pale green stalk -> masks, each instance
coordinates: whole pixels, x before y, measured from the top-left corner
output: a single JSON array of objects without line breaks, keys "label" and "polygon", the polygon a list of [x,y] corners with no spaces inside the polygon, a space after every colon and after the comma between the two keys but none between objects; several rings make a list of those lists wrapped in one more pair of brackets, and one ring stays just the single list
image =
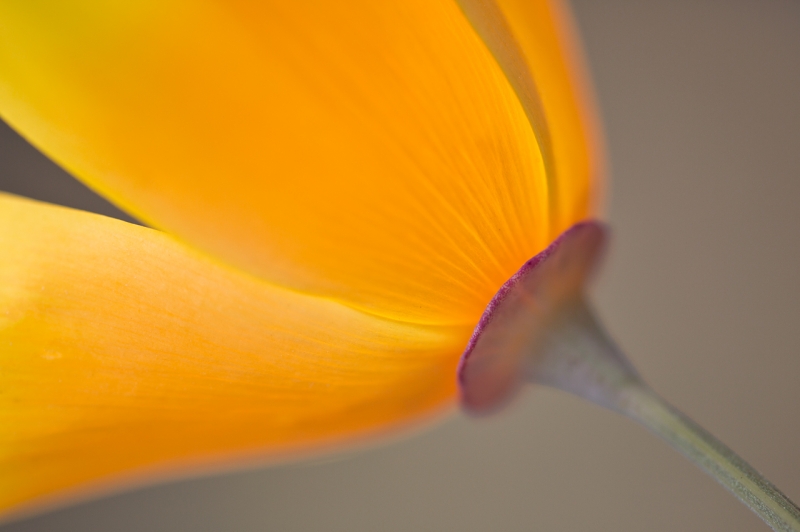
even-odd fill
[{"label": "pale green stalk", "polygon": [[567,391],[634,419],[662,438],[724,486],[775,530],[783,532],[800,532],[800,509],[763,476],[708,432],[661,399],[644,382],[597,322],[592,313],[582,301],[578,301],[565,312],[553,327],[544,345],[537,348],[531,359],[530,380]]}]

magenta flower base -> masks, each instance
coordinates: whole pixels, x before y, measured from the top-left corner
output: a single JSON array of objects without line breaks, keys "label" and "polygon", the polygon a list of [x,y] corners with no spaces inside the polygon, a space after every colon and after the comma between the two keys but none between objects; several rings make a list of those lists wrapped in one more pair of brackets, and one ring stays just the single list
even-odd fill
[{"label": "magenta flower base", "polygon": [[458,381],[460,386],[462,406],[471,413],[492,411],[506,402],[525,380],[525,373],[530,365],[530,354],[541,346],[553,322],[563,310],[582,298],[587,280],[600,262],[607,238],[607,228],[600,222],[592,220],[574,225],[562,234],[548,247],[525,263],[500,289],[487,306],[462,356],[458,369]]}]

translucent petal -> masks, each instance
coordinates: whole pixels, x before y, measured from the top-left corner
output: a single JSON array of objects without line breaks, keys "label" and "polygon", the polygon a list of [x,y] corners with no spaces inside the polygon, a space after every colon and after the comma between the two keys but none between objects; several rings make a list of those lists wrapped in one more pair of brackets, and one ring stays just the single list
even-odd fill
[{"label": "translucent petal", "polygon": [[51,206],[0,194],[0,512],[111,484],[254,457],[270,459],[355,440],[399,426],[450,405],[455,393],[454,367],[470,333],[466,329],[403,324],[368,315],[330,301],[277,288],[215,264],[159,232],[95,215]]},{"label": "translucent petal", "polygon": [[562,231],[597,208],[599,188],[604,175],[604,164],[595,112],[573,22],[564,0],[457,0],[495,57],[517,93],[533,125],[543,154],[550,196],[551,228],[557,232]]},{"label": "translucent petal", "polygon": [[[454,0],[264,2],[193,0],[126,2],[12,0],[0,4],[0,115],[59,163],[140,218],[238,267],[301,291],[324,295],[378,315],[416,323],[473,325],[499,286],[559,233],[551,224],[550,193],[539,143],[521,101],[494,57]],[[585,217],[588,182],[584,141],[576,144],[556,157],[572,160],[573,170],[560,174],[557,207],[560,226]],[[571,111],[572,89],[557,97],[567,80],[557,76],[554,89],[542,91],[546,108],[552,100]],[[546,62],[558,72],[566,68],[560,49],[545,48]],[[549,15],[536,25],[552,33]]]}]

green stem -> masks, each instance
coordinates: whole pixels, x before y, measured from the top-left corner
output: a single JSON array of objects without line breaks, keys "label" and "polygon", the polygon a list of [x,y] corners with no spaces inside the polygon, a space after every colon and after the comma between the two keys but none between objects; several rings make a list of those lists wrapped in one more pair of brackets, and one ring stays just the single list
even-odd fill
[{"label": "green stem", "polygon": [[552,327],[545,342],[534,349],[530,367],[529,380],[562,389],[634,419],[659,436],[729,490],[777,532],[800,532],[800,509],[763,476],[708,432],[661,399],[646,385],[600,325],[584,302],[579,300],[568,306]]},{"label": "green stem", "polygon": [[800,532],[800,509],[763,476],[716,438],[693,421],[669,405],[647,387],[631,387],[623,393],[624,407],[620,407],[620,412],[639,422],[663,439],[724,486],[775,530],[783,532]]}]

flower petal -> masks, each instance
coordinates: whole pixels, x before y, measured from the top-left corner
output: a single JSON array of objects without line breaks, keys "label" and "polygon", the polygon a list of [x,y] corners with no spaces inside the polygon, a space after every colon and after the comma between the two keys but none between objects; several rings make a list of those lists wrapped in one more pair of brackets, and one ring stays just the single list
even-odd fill
[{"label": "flower petal", "polygon": [[149,478],[153,474],[250,457],[274,457],[353,440],[430,414],[451,403],[455,393],[454,373],[459,353],[469,335],[469,330],[403,324],[367,315],[337,303],[274,287],[212,263],[159,232],[108,218],[0,194],[0,511],[84,489],[106,486],[111,479]]},{"label": "flower petal", "polygon": [[596,122],[596,114],[588,90],[589,84],[577,45],[578,40],[569,11],[563,0],[457,0],[473,25],[489,47],[515,89],[537,133],[547,169],[552,229],[556,232],[564,231],[596,206],[599,184],[604,172],[600,136]]},{"label": "flower petal", "polygon": [[[475,323],[497,288],[528,258],[545,247],[559,232],[550,226],[549,193],[539,142],[513,87],[456,3],[450,0],[270,2],[183,0],[103,3],[85,0],[51,3],[21,0],[3,3],[0,12],[0,112],[9,123],[62,165],[141,219],[252,273],[306,292],[325,295],[384,317],[422,323]],[[581,142],[568,153],[578,161],[563,179],[572,183],[560,189],[558,219],[573,222],[585,217],[588,182]],[[563,56],[547,57],[559,69]],[[537,22],[549,31],[550,17]]]}]

